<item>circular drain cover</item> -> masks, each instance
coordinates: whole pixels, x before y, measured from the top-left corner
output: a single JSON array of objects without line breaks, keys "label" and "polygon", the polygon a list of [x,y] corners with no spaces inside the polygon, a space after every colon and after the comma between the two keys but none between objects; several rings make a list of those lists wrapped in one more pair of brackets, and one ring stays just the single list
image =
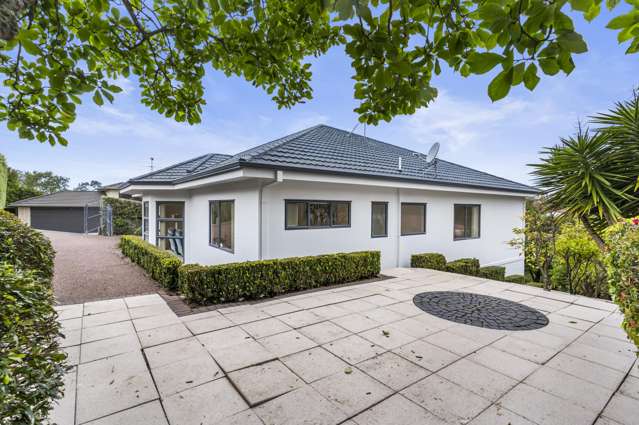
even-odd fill
[{"label": "circular drain cover", "polygon": [[495,297],[473,293],[445,291],[418,293],[413,299],[414,304],[422,310],[437,317],[468,325],[501,330],[532,330],[542,328],[549,323],[547,317],[536,309],[511,301]]}]

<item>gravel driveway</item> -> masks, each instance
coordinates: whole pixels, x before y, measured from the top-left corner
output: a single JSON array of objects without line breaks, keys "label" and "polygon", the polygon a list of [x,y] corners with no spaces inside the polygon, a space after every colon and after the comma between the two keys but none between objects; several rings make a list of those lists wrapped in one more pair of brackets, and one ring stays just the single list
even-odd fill
[{"label": "gravel driveway", "polygon": [[71,304],[97,300],[123,297],[157,292],[159,288],[155,282],[145,275],[142,269],[129,262],[120,252],[117,246],[119,238],[50,231],[42,231],[51,240],[56,251],[55,266],[55,274],[53,280],[54,293],[58,304]]}]

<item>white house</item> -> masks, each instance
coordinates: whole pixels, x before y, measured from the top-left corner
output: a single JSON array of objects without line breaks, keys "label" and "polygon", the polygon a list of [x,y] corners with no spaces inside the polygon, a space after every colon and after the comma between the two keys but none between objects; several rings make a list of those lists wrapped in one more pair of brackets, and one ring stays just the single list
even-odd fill
[{"label": "white house", "polygon": [[483,265],[505,265],[508,273],[523,273],[523,258],[506,243],[514,237],[512,229],[521,226],[525,199],[537,193],[534,188],[439,159],[429,163],[419,153],[322,124],[262,145],[236,155],[208,154],[131,179],[121,191],[141,198],[144,206],[143,233],[148,242],[173,251],[188,263],[211,264],[361,250],[380,250],[383,268],[409,265],[411,253],[441,252],[450,260],[465,257],[477,257]]}]

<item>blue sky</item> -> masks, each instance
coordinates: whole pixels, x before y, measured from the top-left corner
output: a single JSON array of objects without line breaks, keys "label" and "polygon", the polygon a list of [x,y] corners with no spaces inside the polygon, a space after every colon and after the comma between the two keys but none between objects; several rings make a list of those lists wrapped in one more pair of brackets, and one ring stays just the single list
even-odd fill
[{"label": "blue sky", "polygon": [[[314,99],[290,110],[278,110],[267,94],[238,78],[227,78],[222,73],[211,71],[206,76],[205,101],[202,124],[195,126],[176,123],[147,109],[139,103],[139,91],[131,81],[120,81],[124,90],[112,105],[97,107],[87,98],[79,109],[78,118],[67,134],[69,145],[52,147],[32,141],[24,141],[4,128],[0,129],[0,149],[11,167],[23,170],[48,170],[71,178],[71,184],[95,179],[105,183],[120,181],[149,171],[149,158],[154,156],[156,169],[208,152],[234,153],[321,122],[350,131],[357,122],[354,107],[350,64],[342,49],[336,47],[326,55],[312,62]],[[639,86],[639,56],[625,56],[625,47],[617,45],[615,33],[604,28],[609,16],[605,13],[590,24],[577,17],[575,24],[588,43],[590,52],[576,57],[576,68],[571,75],[544,76],[533,93],[521,87],[514,88],[506,99],[493,104],[485,93],[492,74],[465,78],[447,71],[432,81],[441,93],[435,103],[411,116],[398,117],[391,122],[366,127],[366,135],[424,153],[433,142],[441,142],[440,156],[445,159],[525,183],[531,181],[526,163],[536,162],[540,148],[558,143],[559,137],[573,134],[578,120],[607,109],[617,101],[629,98],[633,87]]]}]

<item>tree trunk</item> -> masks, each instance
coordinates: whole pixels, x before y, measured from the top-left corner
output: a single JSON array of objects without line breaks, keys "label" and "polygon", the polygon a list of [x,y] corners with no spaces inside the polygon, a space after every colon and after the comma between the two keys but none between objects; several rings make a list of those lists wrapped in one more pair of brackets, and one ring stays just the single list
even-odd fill
[{"label": "tree trunk", "polygon": [[581,216],[581,220],[586,230],[591,237],[595,242],[599,248],[602,253],[606,250],[606,245],[603,239],[596,231],[592,226],[589,220],[586,216]]}]

